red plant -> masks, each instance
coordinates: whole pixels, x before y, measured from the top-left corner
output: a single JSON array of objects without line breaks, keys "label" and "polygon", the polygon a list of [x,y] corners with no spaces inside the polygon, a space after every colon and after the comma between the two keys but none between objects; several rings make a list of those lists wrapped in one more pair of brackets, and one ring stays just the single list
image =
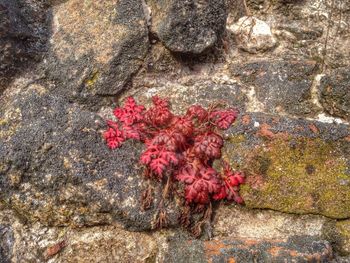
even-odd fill
[{"label": "red plant", "polygon": [[[140,162],[146,167],[146,176],[162,182],[164,178],[168,182],[176,182],[178,186],[183,185],[186,205],[206,205],[215,200],[227,200],[242,203],[242,199],[239,195],[239,185],[244,182],[244,176],[242,172],[234,172],[225,161],[223,172],[219,173],[212,167],[213,161],[221,157],[221,149],[224,143],[222,136],[218,134],[220,130],[228,129],[237,118],[238,112],[233,109],[221,109],[219,105],[211,107],[207,110],[198,105],[192,105],[184,116],[177,116],[170,112],[168,100],[153,96],[153,106],[147,110],[142,105],[138,105],[132,97],[128,97],[123,107],[117,107],[114,111],[114,115],[118,120],[118,122],[107,120],[108,129],[103,134],[109,148],[114,149],[119,147],[128,139],[134,139],[143,142],[146,147],[140,158]],[[165,187],[167,192],[169,187]]]}]

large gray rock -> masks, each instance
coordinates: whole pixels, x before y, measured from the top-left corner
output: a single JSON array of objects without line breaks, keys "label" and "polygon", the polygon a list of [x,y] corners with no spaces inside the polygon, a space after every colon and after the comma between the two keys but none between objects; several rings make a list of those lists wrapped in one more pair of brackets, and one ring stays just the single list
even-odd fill
[{"label": "large gray rock", "polygon": [[169,245],[173,248],[166,253],[165,261],[170,262],[192,263],[209,262],[217,263],[222,262],[309,262],[331,262],[334,258],[333,252],[329,242],[306,236],[296,236],[285,240],[253,239],[225,238],[218,240],[213,240],[204,242],[196,240],[189,242],[176,238],[170,239]]},{"label": "large gray rock", "polygon": [[314,61],[302,60],[297,61],[293,60],[260,60],[241,64],[233,63],[231,66],[232,75],[237,78],[248,87],[253,87],[253,92],[250,94],[261,104],[260,111],[264,111],[269,113],[278,114],[285,113],[299,116],[308,115],[316,113],[319,109],[312,103],[312,87],[313,81],[318,71],[319,67]]},{"label": "large gray rock", "polygon": [[53,6],[51,10],[53,18],[52,29],[52,35],[50,39],[50,50],[42,66],[44,78],[51,80],[56,84],[51,88],[55,93],[65,97],[69,100],[91,105],[101,103],[100,96],[115,95],[121,92],[132,76],[139,68],[148,50],[148,31],[142,3],[138,0],[88,1],[70,0]]},{"label": "large gray rock", "polygon": [[160,244],[158,244],[156,238],[148,233],[131,232],[122,229],[117,225],[111,225],[97,226],[82,228],[56,227],[46,227],[38,223],[31,224],[20,217],[13,210],[5,209],[0,212],[0,263],[6,263],[29,262],[33,263],[54,262],[66,262],[70,263],[83,262],[146,262],[156,257]]},{"label": "large gray rock", "polygon": [[47,8],[43,1],[33,0],[20,0],[16,1],[10,0],[0,0],[0,95],[9,83],[14,77],[23,70],[26,70],[32,66],[32,62],[37,62],[41,60],[45,51],[47,50],[47,42],[49,34],[50,19],[48,15]]},{"label": "large gray rock", "polygon": [[227,138],[231,143],[225,144],[223,151],[223,158],[227,158],[230,162],[246,172],[247,176],[246,182],[241,188],[240,193],[245,202],[246,207],[251,208],[270,209],[287,213],[306,214],[317,214],[338,219],[346,219],[350,217],[350,143],[349,139],[350,133],[348,125],[338,125],[331,123],[324,123],[313,121],[273,116],[259,113],[243,115],[242,120],[227,132]]},{"label": "large gray rock", "polygon": [[198,54],[213,46],[220,38],[225,28],[226,19],[227,13],[224,0],[213,0],[209,1],[191,0],[150,0],[148,2],[152,11],[152,29],[167,48],[174,52],[185,53]]},{"label": "large gray rock", "polygon": [[[142,192],[147,186],[142,176],[142,168],[137,164],[142,149],[141,144],[130,141],[117,150],[110,152],[102,138],[101,132],[104,128],[104,121],[96,114],[86,110],[82,110],[78,104],[72,104],[59,97],[49,94],[44,87],[38,84],[33,84],[21,90],[15,91],[9,96],[3,98],[0,113],[1,126],[0,137],[0,200],[2,200],[30,221],[39,221],[46,225],[86,225],[107,224],[117,221],[123,223],[125,227],[136,230],[151,229],[155,227],[158,211],[157,206],[161,192],[154,184],[153,203],[151,209],[142,212],[140,203]],[[177,224],[178,212],[170,203],[167,209],[169,225]]]}]

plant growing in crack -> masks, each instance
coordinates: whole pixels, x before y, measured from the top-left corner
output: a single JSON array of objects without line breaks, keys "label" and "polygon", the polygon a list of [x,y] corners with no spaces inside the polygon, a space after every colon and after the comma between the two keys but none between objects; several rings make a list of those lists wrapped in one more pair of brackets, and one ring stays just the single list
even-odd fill
[{"label": "plant growing in crack", "polygon": [[[145,149],[140,158],[140,163],[146,167],[144,175],[148,180],[157,180],[162,187],[162,195],[158,207],[158,213],[156,227],[162,228],[167,225],[166,202],[176,194],[183,200],[183,210],[180,219],[181,224],[190,229],[197,237],[201,234],[203,226],[211,221],[212,213],[212,202],[222,200],[233,201],[240,204],[244,202],[239,195],[239,187],[244,181],[244,174],[232,170],[227,162],[223,162],[223,169],[220,173],[213,168],[213,161],[221,158],[221,149],[224,143],[220,130],[228,129],[237,118],[238,111],[232,108],[224,109],[220,103],[213,104],[207,110],[198,105],[191,105],[183,116],[176,115],[171,112],[168,100],[154,96],[152,98],[153,106],[146,110],[143,105],[138,105],[132,97],[127,98],[123,106],[115,108],[114,115],[119,121],[107,120],[108,129],[104,133],[104,137],[109,148],[114,149],[120,147],[124,141],[130,139],[139,140],[145,144]],[[142,209],[150,209],[153,200],[151,187],[142,193]],[[192,223],[191,216],[200,213],[204,216]]]}]

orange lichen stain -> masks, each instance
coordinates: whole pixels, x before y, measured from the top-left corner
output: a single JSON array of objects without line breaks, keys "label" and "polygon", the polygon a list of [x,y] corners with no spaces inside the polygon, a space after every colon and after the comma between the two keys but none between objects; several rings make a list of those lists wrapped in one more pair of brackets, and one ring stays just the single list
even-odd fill
[{"label": "orange lichen stain", "polygon": [[309,127],[312,132],[316,134],[319,134],[319,130],[315,124],[310,124]]},{"label": "orange lichen stain", "polygon": [[242,118],[242,124],[246,126],[250,124],[251,120],[251,117],[248,115],[244,115]]},{"label": "orange lichen stain", "polygon": [[236,263],[236,260],[234,258],[230,258],[228,261],[228,263]]},{"label": "orange lichen stain", "polygon": [[306,258],[308,261],[309,262],[322,262],[321,259],[321,255],[319,254],[311,254],[313,255],[306,256]]},{"label": "orange lichen stain", "polygon": [[57,243],[47,248],[45,252],[44,251],[44,256],[46,260],[47,260],[52,257],[59,253],[61,250],[67,246],[66,240],[64,240],[62,241]]},{"label": "orange lichen stain", "polygon": [[307,260],[307,262],[321,262],[321,255],[324,255],[324,253],[319,254],[321,253],[307,254],[303,253],[293,250],[289,250],[289,254],[293,257],[301,257]]},{"label": "orange lichen stain", "polygon": [[260,241],[258,240],[248,239],[244,241],[245,245],[250,246],[258,244]]},{"label": "orange lichen stain", "polygon": [[300,255],[299,254],[298,252],[294,250],[290,250],[289,253],[292,257],[296,257]]},{"label": "orange lichen stain", "polygon": [[269,139],[280,138],[284,139],[288,139],[289,135],[287,132],[279,132],[275,133],[270,130],[271,128],[271,126],[265,123],[260,126],[260,130],[257,133],[257,135],[268,138]]},{"label": "orange lichen stain", "polygon": [[311,254],[307,254],[299,252],[295,250],[284,249],[283,247],[274,247],[269,250],[270,254],[274,256],[278,256],[279,251],[283,250],[288,253],[293,258],[300,257],[308,260],[308,262],[321,262],[321,254],[317,253]]},{"label": "orange lichen stain", "polygon": [[212,257],[213,256],[220,255],[221,253],[221,251],[219,250],[224,249],[230,247],[228,246],[223,243],[219,241],[208,241],[204,243],[204,247],[205,253],[208,259]]},{"label": "orange lichen stain", "polygon": [[276,247],[272,247],[271,250],[270,248],[268,252],[274,257],[277,257],[282,249],[283,248],[279,247],[275,246]]}]

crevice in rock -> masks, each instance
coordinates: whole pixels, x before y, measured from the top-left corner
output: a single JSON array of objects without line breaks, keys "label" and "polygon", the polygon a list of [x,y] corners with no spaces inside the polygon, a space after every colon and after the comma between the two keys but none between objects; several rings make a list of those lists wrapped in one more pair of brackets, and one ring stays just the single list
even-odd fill
[{"label": "crevice in rock", "polygon": [[346,220],[350,219],[350,217],[344,218],[338,219],[340,218],[333,218],[328,216],[322,215],[315,213],[299,213],[287,212],[274,209],[270,208],[250,208],[248,209],[255,210],[268,211],[272,211],[286,214],[302,216],[302,215],[307,216],[307,215],[312,216],[317,216],[325,218],[332,220],[338,221],[341,220]]}]

